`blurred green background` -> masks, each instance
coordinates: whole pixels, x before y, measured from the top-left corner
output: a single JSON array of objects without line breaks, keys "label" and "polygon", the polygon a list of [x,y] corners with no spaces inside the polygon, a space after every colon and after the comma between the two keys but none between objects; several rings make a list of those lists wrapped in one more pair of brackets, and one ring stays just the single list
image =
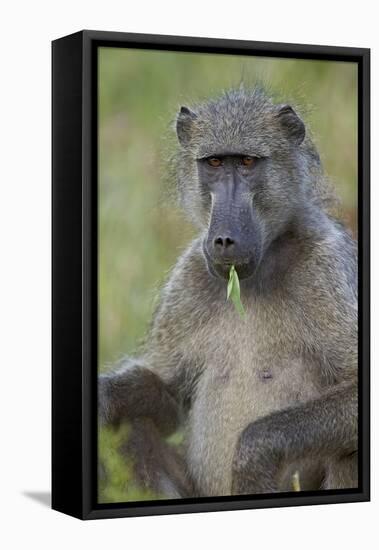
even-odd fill
[{"label": "blurred green background", "polygon": [[[352,232],[356,232],[357,174],[357,64],[289,59],[151,51],[101,47],[99,51],[99,167],[99,368],[102,372],[123,355],[135,352],[147,328],[159,287],[168,271],[193,234],[193,230],[178,210],[167,188],[165,175],[170,168],[169,155],[175,144],[174,121],[178,108],[218,94],[224,89],[238,86],[242,80],[246,86],[259,82],[267,83],[282,101],[294,102],[305,120],[321,155],[325,170],[332,180],[342,203],[342,214]],[[126,433],[106,428],[99,432],[99,452],[102,465],[99,471],[99,502],[114,502],[152,498],[133,487],[132,465],[126,463],[116,450]]]}]

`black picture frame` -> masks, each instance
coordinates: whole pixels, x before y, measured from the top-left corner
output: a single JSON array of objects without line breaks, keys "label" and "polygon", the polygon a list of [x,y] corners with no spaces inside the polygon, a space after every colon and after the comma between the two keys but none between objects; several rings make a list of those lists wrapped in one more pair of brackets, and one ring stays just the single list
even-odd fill
[{"label": "black picture frame", "polygon": [[[53,238],[52,345],[52,508],[81,519],[89,519],[164,514],[366,501],[370,499],[370,228],[370,49],[357,48],[258,42],[90,31],[82,31],[52,42],[52,121]],[[104,46],[245,55],[354,62],[358,63],[358,112],[358,225],[359,247],[359,489],[264,495],[105,504],[97,504],[97,207],[97,50]]]}]

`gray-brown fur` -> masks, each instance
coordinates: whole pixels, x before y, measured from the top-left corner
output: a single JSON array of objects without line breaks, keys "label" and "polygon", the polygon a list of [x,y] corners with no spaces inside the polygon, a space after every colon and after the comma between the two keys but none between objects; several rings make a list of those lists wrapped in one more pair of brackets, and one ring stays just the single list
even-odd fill
[{"label": "gray-brown fur", "polygon": [[[331,216],[329,207],[332,202],[317,153],[296,113],[286,105],[275,105],[260,89],[232,91],[192,109],[182,108],[178,116],[177,129],[180,145],[177,157],[177,174],[181,203],[199,228],[199,235],[179,259],[162,290],[142,358],[129,360],[125,367],[100,379],[100,413],[106,421],[147,418],[163,436],[182,424],[185,433],[185,464],[179,477],[176,465],[171,478],[180,480],[166,496],[221,495],[291,490],[290,479],[297,469],[300,473],[300,483],[303,489],[356,487],[357,483],[356,459],[357,443],[357,308],[355,244],[342,225]],[[232,304],[226,301],[226,280],[212,275],[205,252],[211,231],[230,230],[231,216],[236,234],[258,240],[250,246],[256,252],[248,275],[239,282],[247,318],[240,319]],[[209,167],[197,159],[222,156],[226,177],[230,177],[235,162],[243,156],[261,157],[248,175],[242,170],[241,183],[247,190],[240,196],[252,207],[239,206],[233,209],[222,198],[216,220],[215,193],[208,190]],[[167,468],[157,460],[145,469],[144,484],[156,490],[160,471],[168,476]],[[140,444],[139,457],[143,462],[144,445]],[[232,257],[222,267],[226,272]],[[248,246],[240,254],[250,254]],[[244,218],[243,228],[237,225]]]}]

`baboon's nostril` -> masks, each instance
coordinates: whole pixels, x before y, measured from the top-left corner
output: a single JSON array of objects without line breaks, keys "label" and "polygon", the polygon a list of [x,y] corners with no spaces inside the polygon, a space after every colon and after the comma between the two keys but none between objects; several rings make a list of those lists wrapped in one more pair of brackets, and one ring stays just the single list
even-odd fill
[{"label": "baboon's nostril", "polygon": [[215,248],[216,247],[223,248],[227,248],[233,245],[234,244],[234,240],[229,237],[217,237],[214,241]]}]

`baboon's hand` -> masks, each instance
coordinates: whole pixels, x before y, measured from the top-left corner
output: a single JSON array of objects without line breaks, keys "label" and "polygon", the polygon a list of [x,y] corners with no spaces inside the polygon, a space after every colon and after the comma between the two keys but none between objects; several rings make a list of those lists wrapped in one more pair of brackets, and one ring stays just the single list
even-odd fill
[{"label": "baboon's hand", "polygon": [[181,409],[177,400],[168,389],[166,385],[161,378],[149,369],[137,364],[130,364],[118,371],[100,376],[98,386],[98,411],[100,423],[117,425],[124,420],[129,421],[138,418],[150,418],[163,435],[168,435],[175,431],[181,422]]},{"label": "baboon's hand", "polygon": [[285,434],[271,425],[270,418],[264,418],[250,424],[242,433],[237,443],[232,468],[232,494],[246,494],[271,493],[278,490],[277,479],[284,458],[285,438]]}]

